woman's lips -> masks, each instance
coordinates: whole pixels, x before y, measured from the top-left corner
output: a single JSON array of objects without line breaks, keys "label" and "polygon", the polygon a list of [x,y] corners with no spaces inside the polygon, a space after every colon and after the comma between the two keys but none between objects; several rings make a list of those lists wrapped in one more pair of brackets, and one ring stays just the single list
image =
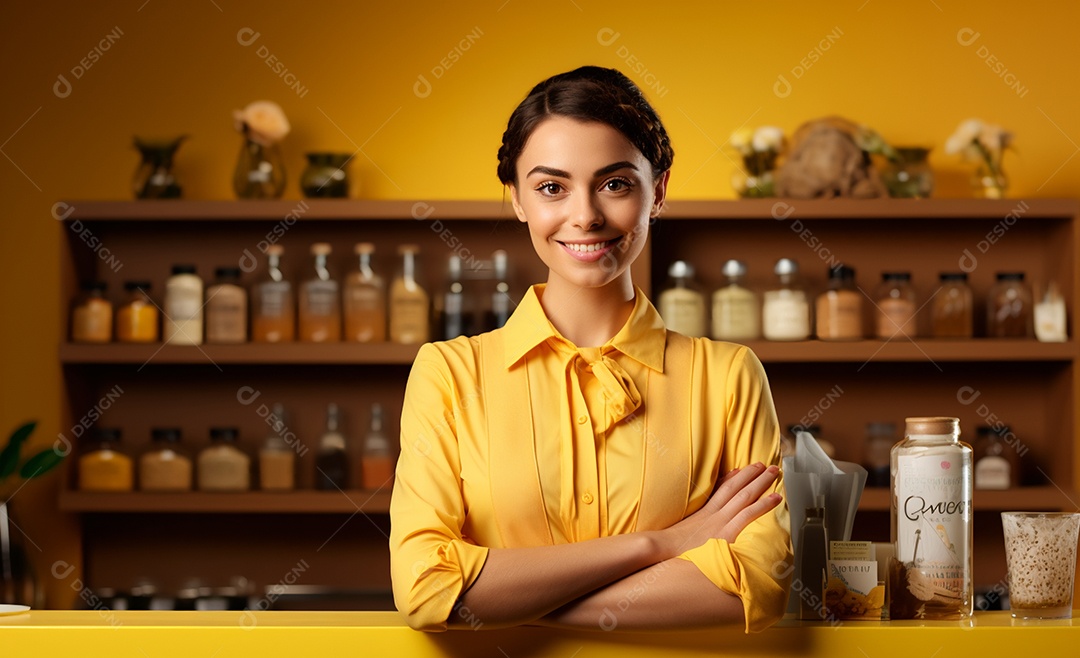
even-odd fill
[{"label": "woman's lips", "polygon": [[621,236],[607,241],[586,244],[580,243],[579,244],[559,242],[564,251],[577,260],[583,262],[596,262],[605,256],[621,240]]}]

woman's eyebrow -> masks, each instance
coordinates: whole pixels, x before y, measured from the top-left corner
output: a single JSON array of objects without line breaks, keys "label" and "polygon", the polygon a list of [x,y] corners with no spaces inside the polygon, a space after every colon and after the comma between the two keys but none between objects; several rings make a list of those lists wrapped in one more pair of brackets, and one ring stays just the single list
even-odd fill
[{"label": "woman's eyebrow", "polygon": [[[537,173],[570,179],[572,177],[569,172],[559,169],[542,165],[537,165],[527,173],[527,177]],[[605,166],[595,171],[594,176],[599,177],[618,170],[626,168],[637,170],[636,165],[628,161],[620,161]]]}]

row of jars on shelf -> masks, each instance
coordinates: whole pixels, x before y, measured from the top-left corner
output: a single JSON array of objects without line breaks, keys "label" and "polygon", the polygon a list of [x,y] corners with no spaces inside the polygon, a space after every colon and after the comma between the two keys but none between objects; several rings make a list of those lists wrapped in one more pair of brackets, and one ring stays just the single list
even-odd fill
[{"label": "row of jars on shelf", "polygon": [[[976,428],[973,446],[974,488],[982,490],[1005,490],[1021,486],[1021,458],[1029,453],[1029,449],[1008,426],[998,421],[993,425],[981,425]],[[890,451],[901,439],[895,422],[868,422],[861,463],[868,471],[866,487],[890,487]],[[820,425],[790,425],[786,434],[781,436],[782,457],[794,455],[796,434],[800,431],[811,433],[829,458],[837,458],[837,447],[823,434]]]},{"label": "row of jars on shelf", "polygon": [[386,342],[417,344],[429,341],[433,333],[445,339],[495,329],[507,321],[513,305],[508,293],[508,259],[505,251],[495,252],[491,261],[475,261],[466,269],[459,255],[449,257],[448,287],[436,304],[441,325],[432,332],[430,296],[417,278],[418,246],[400,245],[401,266],[387,291],[383,278],[373,269],[374,246],[370,243],[355,244],[356,265],[340,284],[329,263],[332,250],[328,242],[311,245],[311,268],[295,290],[284,273],[282,245],[268,246],[264,271],[249,292],[242,284],[240,267],[217,267],[215,283],[206,288],[194,265],[173,265],[161,305],[153,301],[148,281],[126,281],[127,299],[114,313],[102,281],[86,282],[73,308],[71,334],[74,342],[104,343],[113,341],[143,343],[163,341],[177,345],[292,342]]},{"label": "row of jars on shelf", "polygon": [[[974,336],[974,297],[964,272],[940,273],[940,289],[922,306],[911,284],[911,272],[883,272],[881,283],[872,298],[855,285],[855,270],[841,263],[828,269],[828,288],[813,300],[800,280],[798,262],[782,257],[775,265],[776,284],[760,296],[746,285],[747,265],[740,260],[727,260],[722,269],[727,282],[712,294],[711,327],[707,321],[706,298],[696,282],[694,268],[686,261],[676,261],[669,267],[669,283],[659,297],[659,311],[669,329],[692,336],[709,336],[721,340],[750,340],[760,338],[778,341],[804,340],[814,336],[822,340],[855,340],[864,339],[864,306],[872,307],[875,338],[916,337],[916,315],[927,305],[931,318],[932,338],[970,338]],[[1067,340],[1065,300],[1051,282],[1044,297],[1036,304],[1023,272],[999,272],[987,300],[987,338],[1036,338],[1047,343]]]},{"label": "row of jars on shelf", "polygon": [[[188,491],[194,489],[216,492],[248,491],[254,488],[269,491],[291,491],[296,489],[297,458],[306,455],[310,449],[289,429],[283,406],[278,402],[265,418],[271,430],[258,450],[256,468],[250,455],[238,446],[239,432],[236,427],[215,427],[210,429],[210,443],[199,451],[194,462],[182,445],[180,428],[155,428],[151,430],[152,445],[135,460],[123,447],[120,429],[99,427],[78,459],[78,489],[85,491]],[[350,481],[355,453],[341,430],[341,410],[333,403],[328,405],[326,429],[318,441],[314,458],[315,489],[332,491],[356,488],[390,490],[396,460],[390,441],[383,431],[382,407],[378,404],[372,405],[370,425],[359,449],[360,482]]]}]

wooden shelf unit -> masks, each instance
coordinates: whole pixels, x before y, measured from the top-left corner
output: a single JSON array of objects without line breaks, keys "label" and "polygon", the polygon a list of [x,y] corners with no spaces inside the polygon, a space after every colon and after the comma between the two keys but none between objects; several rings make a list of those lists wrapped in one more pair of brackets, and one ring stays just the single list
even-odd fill
[{"label": "wooden shelf unit", "polygon": [[[812,420],[838,448],[840,460],[861,461],[866,422],[902,422],[907,415],[957,415],[967,441],[978,424],[1008,423],[1020,438],[1027,487],[1007,492],[976,491],[976,584],[988,587],[1005,576],[997,512],[1006,509],[1073,509],[1080,472],[1077,340],[1059,344],[979,338],[957,341],[920,339],[748,343],[765,364],[782,426]],[[824,289],[826,269],[839,260],[856,268],[856,283],[872,298],[882,271],[909,270],[920,301],[933,294],[939,272],[968,269],[980,320],[995,271],[1024,271],[1036,286],[1054,278],[1069,302],[1070,331],[1076,328],[1078,201],[1053,199],[812,201],[672,201],[652,230],[650,243],[634,266],[635,281],[651,296],[665,285],[667,265],[679,258],[693,263],[703,289],[710,292],[722,283],[721,264],[730,257],[748,262],[750,286],[762,290],[773,284],[772,266],[781,256],[798,260],[812,295]],[[498,248],[509,250],[516,296],[547,274],[507,201],[440,201],[307,200],[265,201],[71,201],[63,223],[62,300],[64,323],[80,279],[103,278],[115,303],[120,300],[123,280],[146,279],[159,298],[172,263],[193,263],[207,281],[215,268],[261,257],[259,244],[271,239],[285,246],[287,270],[297,281],[312,241],[331,242],[338,271],[350,258],[353,242],[374,241],[380,269],[389,275],[397,243],[419,243],[423,273],[432,292],[441,290],[445,257],[454,250],[485,259]],[[101,413],[100,425],[121,426],[132,453],[147,446],[150,426],[179,426],[190,453],[205,445],[208,427],[227,424],[240,427],[243,447],[254,452],[268,429],[259,406],[281,400],[291,413],[290,426],[311,448],[322,429],[326,402],[337,401],[344,409],[349,437],[362,436],[370,402],[382,402],[390,434],[396,434],[404,383],[417,346],[337,344],[163,346],[63,344],[57,349],[68,398],[61,427],[75,428],[110,390],[123,389],[122,397]],[[157,567],[165,584],[182,577],[222,575],[227,565],[249,565],[255,578],[287,571],[308,532],[340,544],[321,553],[323,574],[347,568],[352,553],[369,556],[364,566],[348,575],[349,585],[385,587],[387,492],[311,492],[311,452],[300,460],[302,491],[286,494],[148,494],[104,494],[76,491],[70,469],[60,509],[82,515],[87,583],[122,587]],[[866,489],[853,538],[888,540],[888,491]],[[151,529],[165,559],[147,563],[133,550]],[[276,542],[276,519],[289,521],[290,542]],[[261,395],[255,403],[239,402],[240,389]],[[928,334],[927,313],[920,313],[919,336]],[[221,551],[205,552],[203,542],[216,541]],[[191,537],[209,527],[213,536]]]}]

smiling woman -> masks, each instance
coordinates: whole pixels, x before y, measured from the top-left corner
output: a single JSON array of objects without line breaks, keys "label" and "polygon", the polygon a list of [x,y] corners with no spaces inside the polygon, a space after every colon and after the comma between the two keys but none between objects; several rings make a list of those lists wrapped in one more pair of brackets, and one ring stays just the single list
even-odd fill
[{"label": "smiling woman", "polygon": [[424,630],[539,624],[610,630],[738,625],[759,631],[780,618],[787,603],[791,555],[787,509],[782,503],[777,420],[766,377],[758,359],[745,347],[667,331],[655,308],[631,279],[630,265],[643,249],[650,224],[663,208],[673,153],[665,128],[638,88],[618,71],[585,66],[539,83],[512,114],[499,151],[499,177],[510,189],[516,216],[528,226],[534,248],[549,270],[547,282],[532,287],[502,330],[422,346],[410,374],[401,423],[401,452],[391,507],[392,577],[396,604],[412,627]]}]

